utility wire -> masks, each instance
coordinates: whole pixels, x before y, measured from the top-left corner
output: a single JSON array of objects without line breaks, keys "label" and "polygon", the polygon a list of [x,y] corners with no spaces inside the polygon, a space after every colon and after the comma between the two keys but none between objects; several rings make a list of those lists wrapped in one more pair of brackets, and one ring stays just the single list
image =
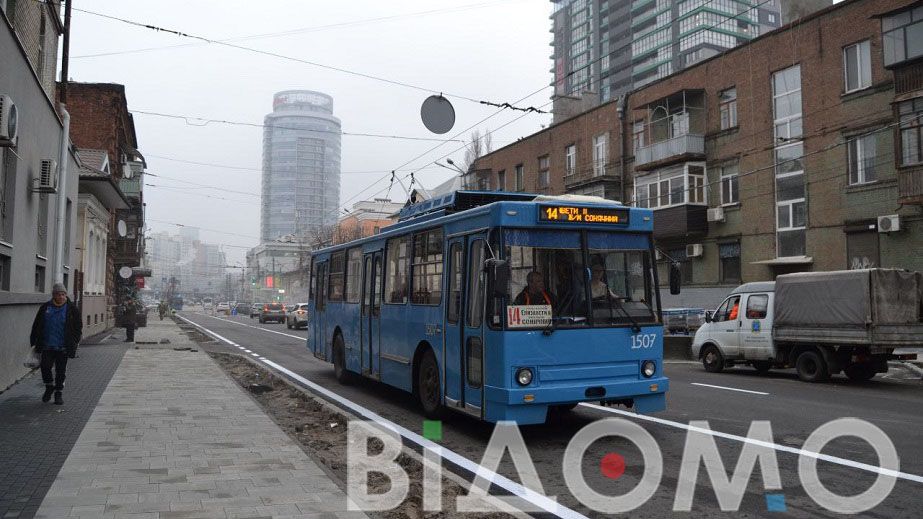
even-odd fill
[{"label": "utility wire", "polygon": [[[198,40],[203,42],[276,58],[300,63],[363,78],[403,87],[436,95],[460,99],[482,105],[482,100],[454,93],[423,87],[400,81],[385,78],[343,68],[263,50],[248,47],[224,41],[217,40],[177,30],[153,25],[84,9],[73,8],[73,10],[82,13],[120,22],[134,26],[187,38]],[[540,113],[546,113],[536,110],[530,110],[531,107],[525,107],[526,112],[536,111]]]}]

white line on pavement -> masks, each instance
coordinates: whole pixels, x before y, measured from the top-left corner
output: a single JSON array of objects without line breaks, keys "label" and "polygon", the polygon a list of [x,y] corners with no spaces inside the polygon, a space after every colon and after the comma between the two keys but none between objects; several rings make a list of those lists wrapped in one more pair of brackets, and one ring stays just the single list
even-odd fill
[{"label": "white line on pavement", "polygon": [[232,320],[218,317],[214,316],[206,315],[206,316],[214,319],[255,329],[270,333],[272,333],[289,337],[304,341],[306,340],[306,337],[289,334],[282,332],[277,331],[242,323]]},{"label": "white line on pavement", "polygon": [[628,411],[584,402],[580,404],[582,406],[631,418],[643,420],[689,431],[706,434],[717,437],[770,448],[775,450],[818,459],[824,461],[870,472],[916,482],[923,483],[923,476],[897,471],[838,457],[753,439],[746,437],[712,430],[647,415],[642,415]]},{"label": "white line on pavement", "polygon": [[251,350],[247,349],[243,349],[244,352],[248,353],[252,353]]},{"label": "white line on pavement", "polygon": [[770,395],[766,392],[755,391],[735,388],[715,385],[700,383],[690,383],[693,385],[714,388],[721,389],[740,392],[761,395]]},{"label": "white line on pavement", "polygon": [[[364,407],[305,378],[264,357],[259,359],[265,364],[285,374],[316,392],[348,408],[357,414],[397,433],[408,440],[424,448],[429,449],[450,462],[473,474],[481,476],[491,483],[520,498],[562,519],[587,519],[587,517],[556,502],[552,499],[527,489],[521,485],[499,474],[488,470],[476,463],[397,424],[386,419]],[[181,316],[177,316],[230,345],[240,347],[238,344],[216,333],[201,325]]]}]

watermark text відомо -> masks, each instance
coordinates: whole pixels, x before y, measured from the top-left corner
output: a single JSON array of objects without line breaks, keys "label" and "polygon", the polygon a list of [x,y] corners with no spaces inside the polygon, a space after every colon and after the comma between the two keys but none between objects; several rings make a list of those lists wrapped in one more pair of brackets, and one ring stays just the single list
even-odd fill
[{"label": "watermark text \u0432\u0456\u0434\u043e\u043c\u043e", "polygon": [[[857,418],[841,418],[824,424],[811,433],[798,453],[798,476],[805,493],[821,507],[834,513],[855,514],[872,509],[886,499],[895,486],[900,463],[894,444],[884,432],[873,424]],[[627,512],[643,506],[660,487],[663,473],[663,457],[655,438],[638,424],[622,418],[608,418],[588,424],[571,439],[563,455],[562,472],[569,492],[585,507],[603,513]],[[785,502],[771,425],[767,420],[752,422],[730,478],[707,420],[689,423],[672,509],[678,512],[691,511],[702,466],[722,511],[738,511],[758,461],[768,511],[785,511]],[[493,512],[499,510],[546,511],[555,498],[546,495],[524,440],[514,422],[499,422],[495,428],[479,465],[468,495],[456,497],[455,509],[460,512]],[[393,430],[376,422],[350,421],[348,431],[347,460],[348,464],[347,489],[351,510],[380,511],[395,509],[407,498],[411,478],[396,460],[402,450],[401,437]],[[857,495],[840,495],[824,485],[818,476],[817,461],[829,457],[819,453],[827,444],[840,437],[856,437],[868,443],[879,459],[876,478],[869,488]],[[596,490],[586,481],[583,468],[590,445],[604,438],[620,438],[633,444],[642,455],[643,467],[634,487],[618,495],[607,495]],[[444,511],[441,489],[442,447],[434,444],[423,448],[423,511]],[[513,463],[523,490],[511,496],[490,495],[488,490],[499,476],[497,471],[506,452]],[[619,453],[606,453],[598,462],[602,476],[611,479],[619,479],[625,472],[625,459]],[[391,482],[387,491],[373,494],[368,484],[371,473],[383,475]]]}]

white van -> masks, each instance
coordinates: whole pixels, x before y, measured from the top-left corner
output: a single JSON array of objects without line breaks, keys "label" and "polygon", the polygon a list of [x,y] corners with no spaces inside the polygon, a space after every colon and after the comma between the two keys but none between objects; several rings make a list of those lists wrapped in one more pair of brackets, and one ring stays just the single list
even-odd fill
[{"label": "white van", "polygon": [[772,367],[775,354],[772,338],[772,325],[775,282],[755,282],[742,285],[733,290],[714,312],[706,312],[706,323],[699,327],[694,337],[692,348],[693,358],[700,358],[706,370],[710,372],[720,372],[724,367],[738,363],[748,363],[761,372],[766,372]]}]

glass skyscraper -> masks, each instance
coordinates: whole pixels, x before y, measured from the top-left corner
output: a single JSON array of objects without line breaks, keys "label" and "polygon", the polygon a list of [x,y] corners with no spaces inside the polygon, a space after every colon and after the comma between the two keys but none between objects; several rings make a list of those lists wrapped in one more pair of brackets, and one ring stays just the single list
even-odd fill
[{"label": "glass skyscraper", "polygon": [[319,92],[302,90],[288,90],[274,94],[273,112],[265,116],[264,121],[262,194],[261,205],[261,242],[273,241],[282,236],[293,234],[310,238],[313,234],[336,224],[340,189],[341,135],[341,122],[333,113],[333,97]]}]

